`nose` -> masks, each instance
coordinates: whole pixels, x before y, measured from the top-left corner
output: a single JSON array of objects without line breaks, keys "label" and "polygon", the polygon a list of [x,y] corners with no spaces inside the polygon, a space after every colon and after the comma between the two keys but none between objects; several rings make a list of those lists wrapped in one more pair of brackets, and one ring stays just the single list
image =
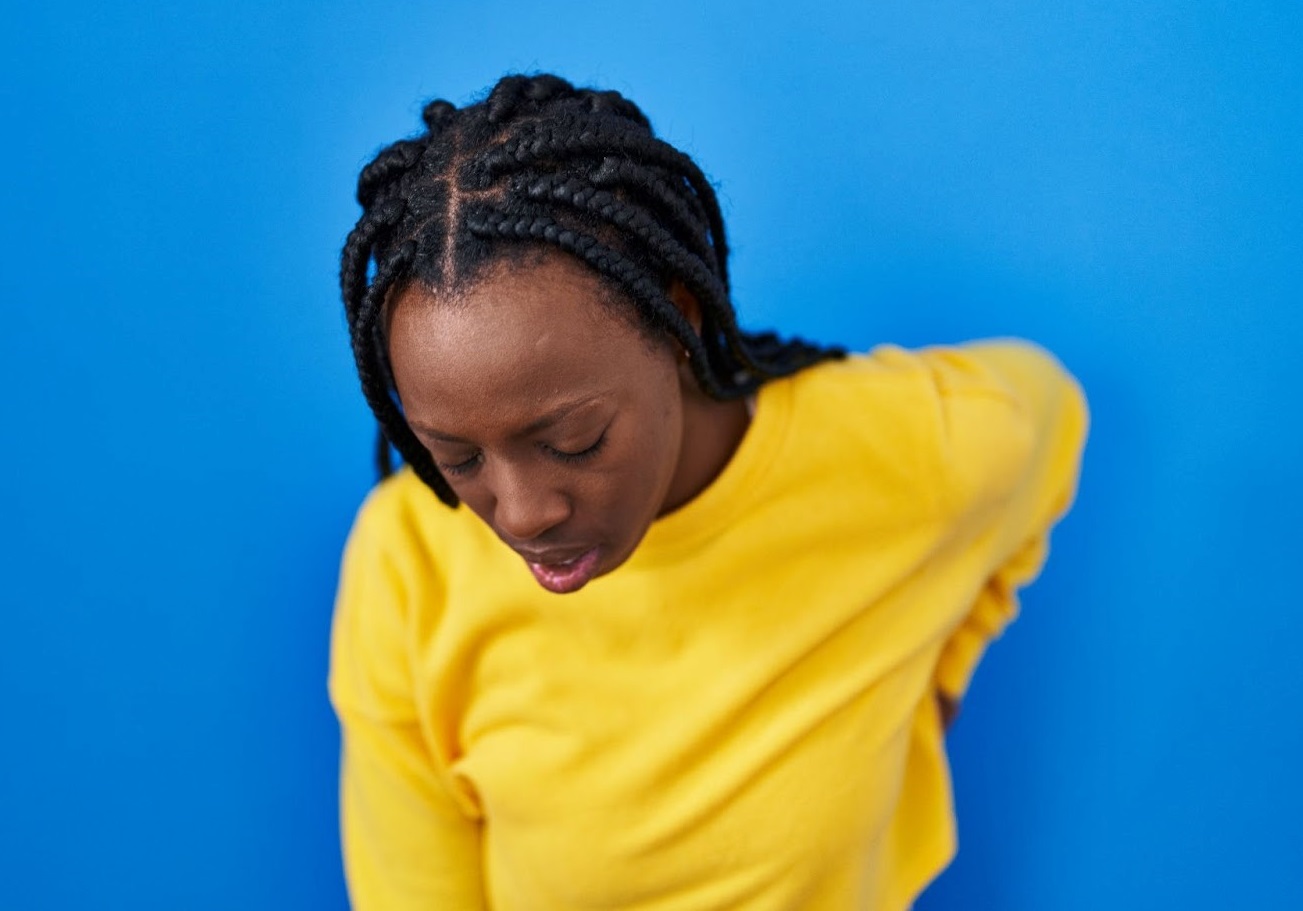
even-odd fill
[{"label": "nose", "polygon": [[495,477],[494,492],[495,497],[494,522],[499,534],[513,542],[526,542],[536,539],[568,519],[571,513],[571,504],[568,496],[536,474],[521,471],[503,470]]}]

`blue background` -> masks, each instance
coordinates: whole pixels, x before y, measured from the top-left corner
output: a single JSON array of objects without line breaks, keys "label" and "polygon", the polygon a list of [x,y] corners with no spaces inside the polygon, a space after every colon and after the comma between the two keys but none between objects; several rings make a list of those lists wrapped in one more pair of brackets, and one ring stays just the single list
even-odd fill
[{"label": "blue background", "polygon": [[713,11],[679,0],[626,4],[203,2],[7,4],[0,54],[4,104],[3,458],[4,574],[0,620],[0,906],[7,908],[342,908],[346,903],[335,831],[336,730],[324,695],[329,617],[339,551],[353,511],[369,485],[372,427],[352,373],[335,276],[338,249],[357,212],[351,192],[358,167],[383,143],[416,130],[421,100],[439,94],[462,103],[508,70],[541,68],[627,92],[719,182],[734,243],[737,301],[745,321],[863,347],[1017,333],[1052,347],[1085,383],[1095,415],[1080,497],[1014,630],[991,651],[952,738],[962,840],[960,857],[919,904],[922,910],[1303,907],[1303,733],[1294,715],[1303,685],[1298,587],[1300,282],[1303,278],[1303,9],[1296,2],[997,2],[757,3]]}]

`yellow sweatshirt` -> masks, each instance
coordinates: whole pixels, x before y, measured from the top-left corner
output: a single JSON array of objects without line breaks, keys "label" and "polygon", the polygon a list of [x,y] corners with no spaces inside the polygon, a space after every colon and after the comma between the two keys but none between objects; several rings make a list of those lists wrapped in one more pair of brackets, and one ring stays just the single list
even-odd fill
[{"label": "yellow sweatshirt", "polygon": [[342,824],[348,886],[356,909],[616,910],[627,911],[839,911],[904,909],[953,856],[955,841],[949,776],[935,694],[962,695],[983,649],[1016,612],[1015,590],[1035,576],[1045,558],[1047,531],[1072,500],[1086,425],[1085,404],[1074,382],[1043,351],[1021,343],[997,342],[913,353],[889,346],[763,386],[751,427],[722,475],[693,501],[656,522],[627,564],[570,595],[551,595],[469,510],[444,508],[409,470],[381,484],[362,507],[345,553],[334,627],[330,692],[343,729]]}]

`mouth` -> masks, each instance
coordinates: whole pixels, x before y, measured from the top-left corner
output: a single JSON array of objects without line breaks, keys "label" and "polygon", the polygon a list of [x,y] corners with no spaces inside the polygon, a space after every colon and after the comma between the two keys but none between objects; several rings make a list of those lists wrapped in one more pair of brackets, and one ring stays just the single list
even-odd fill
[{"label": "mouth", "polygon": [[594,578],[597,572],[600,554],[599,547],[594,547],[566,561],[546,562],[525,559],[537,582],[548,591],[559,594],[574,592],[581,588]]}]

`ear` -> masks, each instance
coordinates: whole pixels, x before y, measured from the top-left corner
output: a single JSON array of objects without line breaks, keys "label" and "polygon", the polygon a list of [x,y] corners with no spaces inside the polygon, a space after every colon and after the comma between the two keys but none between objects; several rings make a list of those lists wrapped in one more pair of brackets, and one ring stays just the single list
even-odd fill
[{"label": "ear", "polygon": [[698,300],[691,290],[680,280],[676,278],[671,282],[667,295],[671,301],[693,328],[699,338],[702,330],[702,309]]}]

